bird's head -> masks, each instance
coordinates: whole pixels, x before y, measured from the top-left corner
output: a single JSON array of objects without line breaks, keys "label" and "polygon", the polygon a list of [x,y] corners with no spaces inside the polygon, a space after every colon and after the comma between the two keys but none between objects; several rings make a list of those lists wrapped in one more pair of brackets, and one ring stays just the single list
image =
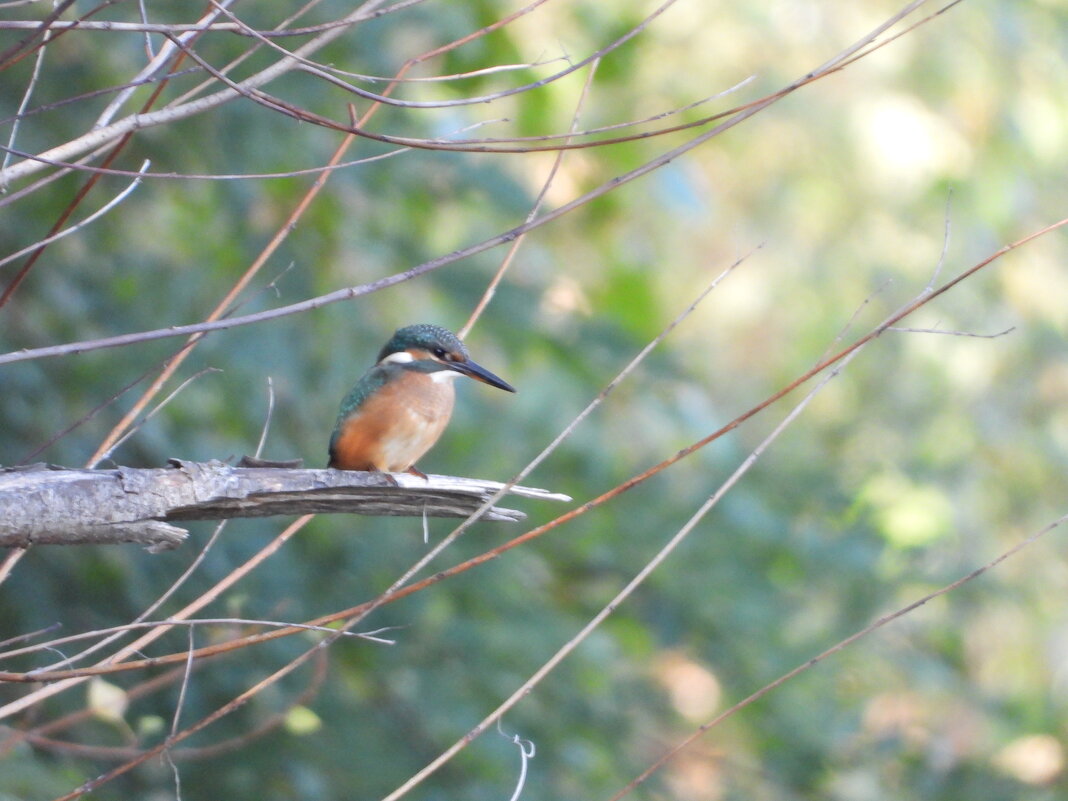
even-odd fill
[{"label": "bird's head", "polygon": [[429,324],[417,324],[398,329],[382,349],[378,358],[378,364],[412,364],[415,368],[436,372],[450,371],[455,374],[465,375],[503,390],[516,392],[511,385],[473,361],[462,341],[453,333],[442,327]]}]

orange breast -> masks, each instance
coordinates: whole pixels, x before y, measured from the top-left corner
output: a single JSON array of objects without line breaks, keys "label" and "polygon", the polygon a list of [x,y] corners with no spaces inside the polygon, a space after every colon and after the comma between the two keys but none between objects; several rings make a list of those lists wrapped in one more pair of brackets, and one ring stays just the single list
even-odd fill
[{"label": "orange breast", "polygon": [[405,472],[436,443],[448,422],[453,408],[454,392],[451,382],[435,382],[427,374],[413,372],[389,383],[365,402],[342,422],[332,448],[330,466],[339,469]]}]

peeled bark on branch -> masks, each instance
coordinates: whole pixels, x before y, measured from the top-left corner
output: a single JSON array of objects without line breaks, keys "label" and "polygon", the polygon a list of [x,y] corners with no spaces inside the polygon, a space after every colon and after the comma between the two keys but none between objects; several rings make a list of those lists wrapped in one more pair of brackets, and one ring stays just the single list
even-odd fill
[{"label": "peeled bark on branch", "polygon": [[[327,469],[281,469],[274,467],[235,467],[216,461],[202,463],[174,460],[165,468],[70,469],[41,464],[0,470],[0,547],[25,547],[32,544],[88,544],[141,543],[156,551],[176,548],[188,533],[171,522],[318,513],[444,517],[467,517],[503,486],[498,482],[431,474],[426,480],[410,474],[368,473]],[[542,490],[515,486],[508,491],[514,495],[545,500],[570,501],[567,496]],[[491,506],[482,519],[517,522],[526,516],[520,511]]]}]

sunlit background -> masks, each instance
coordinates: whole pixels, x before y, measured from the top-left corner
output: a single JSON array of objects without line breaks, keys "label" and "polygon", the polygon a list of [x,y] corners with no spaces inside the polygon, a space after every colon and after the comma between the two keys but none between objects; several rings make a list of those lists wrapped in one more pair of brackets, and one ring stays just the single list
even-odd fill
[{"label": "sunlit background", "polygon": [[[454,421],[421,470],[505,480],[517,473],[656,335],[734,261],[743,262],[525,483],[588,500],[710,434],[923,292],[1068,212],[1068,14],[1062,2],[967,0],[843,70],[808,86],[666,166],[531,233],[467,342],[475,358],[519,388],[517,396],[462,384]],[[874,620],[958,579],[1063,515],[1068,454],[1068,246],[1056,231],[989,265],[867,346],[636,593],[503,720],[503,731],[536,743],[522,799],[607,798],[702,723]],[[1068,796],[1068,551],[1060,528],[986,574],[836,654],[716,726],[633,793],[633,799],[1036,800]],[[396,645],[336,644],[322,689],[247,747],[178,763],[183,799],[371,799],[383,797],[474,726],[614,597],[803,396],[800,389],[741,427],[612,502],[482,566],[374,613],[366,628],[392,627]],[[112,456],[112,464],[159,467],[168,459],[229,459],[256,450],[273,382],[275,405],[264,456],[322,466],[338,403],[396,326],[424,321],[460,328],[505,254],[500,247],[374,295],[205,338],[168,388],[210,366]],[[314,178],[146,181],[118,209],[47,251],[0,315],[3,352],[203,320],[283,223]],[[239,315],[375,280],[502,232],[525,220],[556,155],[407,152],[338,171],[240,302]],[[900,8],[892,2],[679,2],[602,60],[578,112],[579,131],[649,117],[736,89],[643,129],[687,122],[778,90],[832,58]],[[374,598],[425,552],[421,521],[322,516],[206,614],[301,621]],[[0,366],[0,463],[43,461],[81,467],[147,384],[143,382],[43,450],[38,448],[170,356],[177,340]],[[64,634],[132,620],[186,568],[212,527],[196,523],[187,547],[155,557],[133,547],[34,548],[0,588],[0,640],[62,621]],[[651,4],[554,0],[497,32],[414,69],[416,77],[462,73],[500,64],[547,64],[460,81],[409,84],[397,96],[426,101],[477,96],[541,78],[611,43],[653,10]],[[118,166],[205,175],[284,172],[323,165],[342,136],[244,102],[189,121],[138,133]],[[372,130],[400,136],[536,136],[569,130],[589,72],[581,69],[559,82],[484,105],[381,111]],[[495,21],[519,4],[429,2],[367,24],[317,55],[324,64],[389,77],[409,58]],[[95,717],[54,737],[101,746],[154,745],[172,726],[177,687],[114,708],[100,685],[72,690],[9,724],[25,729],[91,703]],[[31,108],[129,79],[145,62],[143,37],[82,32],[51,44]],[[508,799],[520,774],[517,748],[492,729],[408,796],[420,799]],[[20,743],[0,753],[0,799],[49,799],[118,763]],[[565,154],[545,199],[550,210],[690,139],[694,130]],[[198,720],[307,647],[311,636],[244,651],[193,673],[181,722]],[[42,238],[84,178],[68,177],[2,210],[3,254]],[[204,591],[277,534],[287,520],[234,521],[171,609]],[[309,671],[297,673],[187,743],[199,748],[246,735],[309,686]],[[91,99],[26,119],[18,148],[37,152],[89,128],[108,100]],[[92,794],[100,799],[175,797],[173,770],[157,759]],[[351,95],[295,73],[269,87],[275,94],[342,121]],[[522,524],[479,523],[433,567],[451,566],[526,530]],[[4,118],[16,111],[33,66],[30,58],[7,70],[0,88]],[[196,19],[197,5],[147,3],[150,18]],[[217,37],[201,49],[217,64],[242,52],[244,42]],[[565,510],[552,504],[513,499],[538,525]],[[277,8],[236,6],[248,23],[271,28]],[[96,209],[128,183],[107,177],[88,203]],[[349,8],[336,0],[314,9],[307,24],[335,19]],[[358,159],[394,149],[363,140],[345,158]],[[137,9],[120,3],[99,18],[136,20]],[[4,8],[5,19],[41,18],[44,9]],[[160,654],[188,646],[182,632],[164,639]],[[146,676],[108,679],[127,690]],[[431,520],[434,542],[453,526]],[[0,703],[26,691],[0,686]],[[3,48],[24,34],[0,31]],[[20,266],[0,267],[4,286]]]}]

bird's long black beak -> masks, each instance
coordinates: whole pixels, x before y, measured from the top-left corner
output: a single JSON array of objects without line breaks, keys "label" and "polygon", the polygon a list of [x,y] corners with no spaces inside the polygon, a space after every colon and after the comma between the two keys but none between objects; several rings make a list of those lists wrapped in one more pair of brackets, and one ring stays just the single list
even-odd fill
[{"label": "bird's long black beak", "polygon": [[449,362],[448,366],[456,371],[494,387],[511,392],[516,392],[515,388],[485,368],[470,360],[465,361]]}]

